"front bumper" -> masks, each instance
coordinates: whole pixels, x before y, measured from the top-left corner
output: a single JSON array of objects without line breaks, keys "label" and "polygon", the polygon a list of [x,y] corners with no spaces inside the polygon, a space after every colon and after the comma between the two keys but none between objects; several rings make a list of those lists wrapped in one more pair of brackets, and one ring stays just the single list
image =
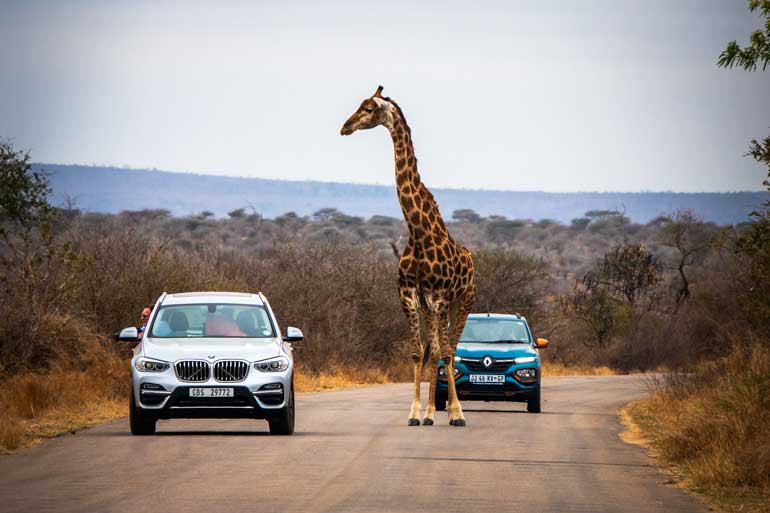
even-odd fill
[{"label": "front bumper", "polygon": [[[282,372],[261,372],[251,368],[245,380],[238,382],[218,382],[211,378],[205,382],[190,383],[179,380],[172,367],[165,372],[140,372],[132,367],[132,386],[137,405],[143,415],[159,419],[184,418],[267,418],[280,412],[286,405],[289,392],[292,386],[293,371],[292,367]],[[233,397],[190,397],[190,388],[223,388],[233,388]],[[152,386],[153,390],[146,390],[145,384]],[[271,388],[280,385],[279,389]]]},{"label": "front bumper", "polygon": [[[528,364],[514,365],[504,372],[470,372],[462,363],[457,363],[456,367],[462,374],[454,381],[459,400],[509,401],[516,402],[525,402],[535,397],[540,387],[540,368]],[[470,383],[470,373],[475,374],[502,374],[506,377],[504,383],[498,384],[484,384]],[[514,376],[515,371],[526,368],[535,368],[537,372],[536,381],[531,384],[525,384],[517,380]],[[438,380],[438,387],[437,392],[444,396],[448,395],[448,385],[447,381]]]}]

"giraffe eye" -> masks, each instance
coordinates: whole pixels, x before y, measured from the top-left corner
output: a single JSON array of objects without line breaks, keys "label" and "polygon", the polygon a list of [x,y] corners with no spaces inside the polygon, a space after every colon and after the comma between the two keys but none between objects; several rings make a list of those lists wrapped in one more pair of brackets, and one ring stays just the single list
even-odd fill
[{"label": "giraffe eye", "polygon": [[374,109],[370,107],[366,106],[368,107],[364,107],[364,111],[369,112],[367,113],[372,113]]}]

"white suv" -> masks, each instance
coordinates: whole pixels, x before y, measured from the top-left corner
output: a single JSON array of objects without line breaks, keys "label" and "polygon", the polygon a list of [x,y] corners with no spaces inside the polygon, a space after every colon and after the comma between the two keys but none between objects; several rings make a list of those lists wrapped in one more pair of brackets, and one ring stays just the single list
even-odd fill
[{"label": "white suv", "polygon": [[282,338],[276,320],[265,295],[222,292],[193,292],[176,294],[163,294],[155,304],[143,335],[137,339],[137,328],[126,328],[119,335],[119,340],[140,341],[131,362],[132,383],[130,395],[130,427],[133,435],[149,435],[154,433],[157,419],[182,418],[248,418],[267,419],[271,434],[291,435],[294,430],[294,404],[292,343],[303,340],[302,331],[290,326]]}]

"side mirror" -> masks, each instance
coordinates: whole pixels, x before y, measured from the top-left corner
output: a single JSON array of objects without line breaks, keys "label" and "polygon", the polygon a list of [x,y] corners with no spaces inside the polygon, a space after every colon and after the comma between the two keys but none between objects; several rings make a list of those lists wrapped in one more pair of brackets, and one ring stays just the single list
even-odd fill
[{"label": "side mirror", "polygon": [[546,339],[542,338],[538,338],[536,342],[536,347],[539,348],[544,348],[548,347],[549,341]]},{"label": "side mirror", "polygon": [[118,341],[128,341],[135,342],[139,339],[138,332],[136,327],[129,327],[122,330],[119,334],[117,338]]},{"label": "side mirror", "polygon": [[303,340],[304,336],[301,330],[297,328],[293,327],[287,327],[286,334],[282,339],[285,342],[298,342]]}]

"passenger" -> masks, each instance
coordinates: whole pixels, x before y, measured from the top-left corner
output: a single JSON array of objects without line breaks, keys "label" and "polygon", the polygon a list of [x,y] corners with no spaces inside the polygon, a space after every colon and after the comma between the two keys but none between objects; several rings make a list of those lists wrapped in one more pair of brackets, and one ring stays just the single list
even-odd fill
[{"label": "passenger", "polygon": [[143,338],[151,312],[150,306],[146,306],[141,312],[140,321],[140,326],[138,329],[138,338]]}]

